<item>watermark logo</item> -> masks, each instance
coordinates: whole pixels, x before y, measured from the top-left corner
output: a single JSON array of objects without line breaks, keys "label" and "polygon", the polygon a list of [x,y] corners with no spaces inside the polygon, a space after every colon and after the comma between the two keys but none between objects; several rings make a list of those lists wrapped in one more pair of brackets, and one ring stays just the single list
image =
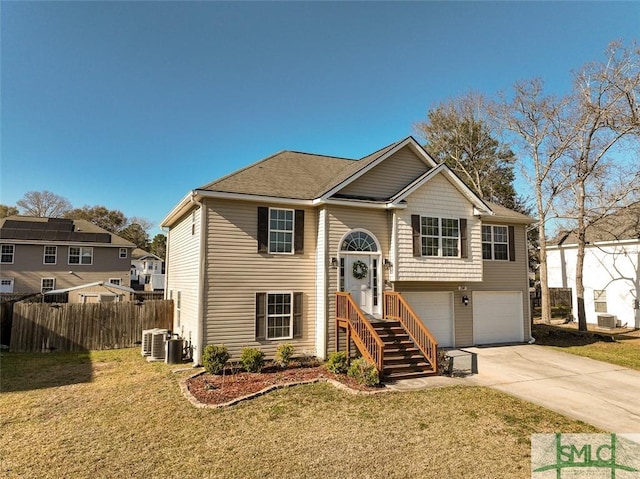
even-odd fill
[{"label": "watermark logo", "polygon": [[537,479],[554,478],[558,479],[583,478],[640,479],[640,435],[634,434],[625,435],[611,434],[533,434],[531,444],[532,478]]}]

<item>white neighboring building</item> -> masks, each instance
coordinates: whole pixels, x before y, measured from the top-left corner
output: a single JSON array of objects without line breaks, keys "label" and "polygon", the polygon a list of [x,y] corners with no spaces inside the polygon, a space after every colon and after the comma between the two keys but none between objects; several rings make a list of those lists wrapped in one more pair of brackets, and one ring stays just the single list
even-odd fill
[{"label": "white neighboring building", "polygon": [[163,265],[164,261],[159,257],[151,253],[145,251],[139,248],[135,248],[131,255],[131,278],[132,284],[144,285],[144,291],[153,291],[164,290],[165,276],[163,272]]},{"label": "white neighboring building", "polygon": [[[598,315],[608,314],[615,316],[622,326],[640,328],[640,313],[638,300],[640,299],[640,218],[638,214],[640,207],[627,213],[626,218],[611,218],[602,224],[587,237],[588,243],[585,250],[583,281],[585,292],[585,310],[588,323],[598,323]],[[577,242],[573,233],[563,235],[557,245],[548,246],[548,278],[550,287],[572,288],[573,316],[577,318],[577,306],[575,282],[575,275],[577,252]]]}]

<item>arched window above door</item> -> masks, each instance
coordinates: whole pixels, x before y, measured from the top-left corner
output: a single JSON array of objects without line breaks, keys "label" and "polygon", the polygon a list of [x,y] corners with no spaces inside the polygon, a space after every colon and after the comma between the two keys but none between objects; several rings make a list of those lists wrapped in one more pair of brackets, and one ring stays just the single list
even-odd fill
[{"label": "arched window above door", "polygon": [[363,231],[354,231],[347,235],[342,242],[340,250],[347,252],[374,252],[378,251],[375,239],[370,235]]}]

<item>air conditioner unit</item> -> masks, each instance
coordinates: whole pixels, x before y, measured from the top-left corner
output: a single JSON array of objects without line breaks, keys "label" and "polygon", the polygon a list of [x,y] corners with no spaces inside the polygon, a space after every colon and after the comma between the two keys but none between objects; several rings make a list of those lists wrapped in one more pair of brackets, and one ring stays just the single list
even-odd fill
[{"label": "air conditioner unit", "polygon": [[151,346],[153,333],[159,328],[155,328],[153,329],[142,330],[142,339],[141,356],[151,356]]},{"label": "air conditioner unit", "polygon": [[598,323],[598,327],[603,328],[614,329],[616,326],[616,318],[614,315],[606,314],[602,314],[597,316]]},{"label": "air conditioner unit", "polygon": [[152,333],[151,348],[151,354],[147,359],[150,361],[161,361],[165,359],[166,349],[165,343],[168,336],[168,329],[157,329]]}]

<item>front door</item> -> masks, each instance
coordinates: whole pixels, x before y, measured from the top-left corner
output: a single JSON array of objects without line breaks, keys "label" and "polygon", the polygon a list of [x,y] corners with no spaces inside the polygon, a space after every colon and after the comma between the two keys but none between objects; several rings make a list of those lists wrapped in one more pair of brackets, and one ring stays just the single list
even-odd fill
[{"label": "front door", "polygon": [[373,297],[374,291],[371,255],[348,254],[345,258],[345,290],[350,293],[355,301],[366,314],[374,314],[374,304]]}]

